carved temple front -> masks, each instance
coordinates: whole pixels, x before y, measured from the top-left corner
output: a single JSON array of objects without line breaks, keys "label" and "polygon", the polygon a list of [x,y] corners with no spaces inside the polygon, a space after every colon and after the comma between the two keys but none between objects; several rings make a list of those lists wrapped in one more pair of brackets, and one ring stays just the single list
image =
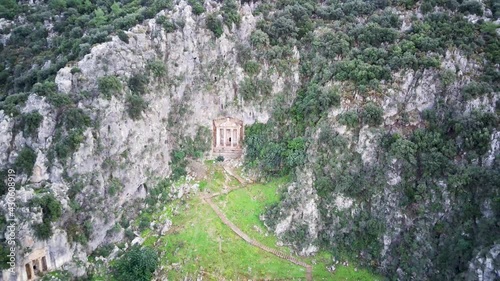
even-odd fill
[{"label": "carved temple front", "polygon": [[219,155],[230,158],[236,158],[241,156],[242,148],[242,141],[244,136],[244,132],[243,121],[235,118],[229,117],[222,117],[224,118],[215,119],[213,122],[213,152],[215,155]]}]

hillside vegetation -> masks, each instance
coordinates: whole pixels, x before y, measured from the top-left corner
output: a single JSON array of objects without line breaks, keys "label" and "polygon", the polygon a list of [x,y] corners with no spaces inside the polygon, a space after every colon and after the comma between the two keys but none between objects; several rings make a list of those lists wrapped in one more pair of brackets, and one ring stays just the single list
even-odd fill
[{"label": "hillside vegetation", "polygon": [[[84,248],[89,257],[89,278],[162,275],[176,279],[208,273],[214,278],[303,278],[303,269],[250,247],[228,230],[198,197],[172,200],[171,187],[185,179],[190,161],[207,156],[211,146],[211,121],[207,116],[236,112],[253,121],[245,127],[244,169],[270,183],[227,194],[215,201],[231,220],[270,248],[283,243],[287,253],[301,254],[306,261],[319,263],[314,273],[317,278],[330,279],[331,258],[342,257],[365,269],[353,272],[352,267],[338,268],[337,275],[365,280],[381,275],[391,280],[477,280],[477,272],[487,272],[482,278],[498,279],[498,262],[490,258],[500,245],[500,171],[499,154],[500,72],[500,0],[293,0],[264,1],[78,0],[0,1],[0,129],[9,131],[4,139],[0,175],[5,178],[10,167],[19,173],[17,188],[30,198],[22,206],[41,209],[35,219],[25,219],[25,235],[39,242],[51,240],[57,227],[68,238],[67,257]],[[173,229],[161,238],[147,230],[163,223],[161,215],[173,216]],[[220,173],[199,184],[200,189],[220,192],[224,178]],[[136,64],[111,61],[101,55],[121,51],[139,60]],[[131,242],[140,231],[147,247],[126,248],[124,241]],[[146,260],[146,272],[126,270]],[[95,257],[112,255],[116,260],[108,264]],[[4,201],[7,183],[0,180],[0,195]],[[76,153],[83,172],[71,165]],[[234,245],[223,250],[214,238]],[[4,238],[0,239],[0,253],[7,252]],[[38,182],[30,182],[30,176],[43,173]],[[4,232],[7,222],[1,217],[0,231]],[[65,93],[61,89],[68,80],[71,85]],[[100,45],[110,49],[95,51]],[[6,255],[0,257],[4,269]],[[235,255],[238,261],[228,265]]]}]

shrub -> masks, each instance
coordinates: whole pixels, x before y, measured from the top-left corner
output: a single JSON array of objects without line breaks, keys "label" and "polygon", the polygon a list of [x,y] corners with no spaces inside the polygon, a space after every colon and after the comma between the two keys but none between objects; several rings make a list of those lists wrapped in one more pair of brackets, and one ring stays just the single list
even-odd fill
[{"label": "shrub", "polygon": [[113,267],[114,271],[113,274],[117,280],[128,281],[150,281],[158,265],[158,255],[156,251],[149,247],[142,247],[136,244],[131,246],[127,252],[125,252],[123,256],[119,258]]},{"label": "shrub", "polygon": [[28,147],[24,147],[19,153],[18,157],[16,158],[15,163],[14,165],[18,173],[25,173],[29,176],[31,175],[37,156],[34,150]]},{"label": "shrub", "polygon": [[483,9],[481,4],[477,1],[473,0],[463,2],[459,7],[459,10],[464,13],[477,14],[475,15],[482,16],[483,14]]},{"label": "shrub", "polygon": [[108,257],[112,252],[114,248],[114,245],[110,243],[111,244],[106,244],[98,247],[92,254],[93,256],[98,257]]},{"label": "shrub", "polygon": [[237,26],[241,23],[241,18],[238,11],[238,7],[235,1],[233,0],[225,0],[221,9],[222,11],[225,24],[229,27],[231,27],[232,23],[236,24]]},{"label": "shrub", "polygon": [[44,240],[48,240],[52,235],[51,223],[40,223],[38,224],[33,225],[33,229],[36,237],[39,239]]},{"label": "shrub", "polygon": [[357,112],[355,111],[348,111],[341,114],[337,117],[340,124],[344,125],[350,128],[354,128],[354,127],[358,126],[359,122],[359,118]]},{"label": "shrub", "polygon": [[62,10],[66,9],[66,0],[50,0],[49,2],[49,6],[50,8],[59,12],[64,11]]},{"label": "shrub", "polygon": [[137,120],[140,119],[142,113],[146,108],[147,110],[147,103],[141,96],[133,94],[127,96],[127,104],[128,108],[127,110],[129,115],[133,120]]},{"label": "shrub", "polygon": [[91,125],[91,120],[90,118],[82,109],[78,108],[70,108],[63,113],[62,118],[62,122],[67,130],[74,129],[80,129],[82,130],[87,127]]},{"label": "shrub", "polygon": [[34,207],[41,207],[43,216],[42,223],[33,225],[34,230],[36,236],[40,239],[45,240],[49,239],[52,235],[51,223],[59,219],[62,214],[62,206],[60,202],[51,194],[41,197],[35,198],[30,201],[30,205]]},{"label": "shrub", "polygon": [[117,194],[122,189],[122,185],[120,181],[119,180],[115,178],[116,179],[111,180],[110,185],[109,183],[108,194],[111,196],[113,196]]},{"label": "shrub", "polygon": [[70,131],[68,135],[55,144],[55,151],[58,158],[63,160],[65,159],[72,154],[78,149],[81,142],[83,142],[84,138],[83,134],[84,130],[82,129],[74,129]]},{"label": "shrub", "polygon": [[164,24],[163,22],[163,26],[164,28],[166,33],[171,33],[175,31],[177,27],[176,27],[175,23],[171,20],[166,20]]},{"label": "shrub", "polygon": [[21,118],[23,126],[23,131],[26,136],[36,136],[39,126],[43,119],[43,117],[39,112],[35,111],[29,113],[23,114]]},{"label": "shrub", "polygon": [[158,78],[160,77],[164,77],[167,73],[165,65],[162,61],[158,60],[147,61],[146,69],[151,72],[154,76]]},{"label": "shrub", "polygon": [[125,237],[129,240],[133,240],[136,236],[134,232],[132,232],[134,231],[130,229],[126,229],[124,235],[125,233]]},{"label": "shrub", "polygon": [[254,75],[257,74],[260,70],[260,66],[258,62],[254,60],[248,60],[244,65],[244,71],[250,75]]},{"label": "shrub", "polygon": [[156,20],[156,24],[163,25],[167,20],[167,18],[163,15],[161,15],[157,17]]},{"label": "shrub", "polygon": [[47,97],[47,101],[52,105],[57,108],[60,108],[73,104],[73,102],[71,98],[66,94],[54,92],[55,93],[50,93]]},{"label": "shrub", "polygon": [[199,0],[190,0],[189,3],[191,5],[193,14],[198,15],[199,15],[205,12],[205,9],[202,2]]},{"label": "shrub", "polygon": [[250,40],[252,44],[255,49],[259,49],[265,47],[269,45],[269,37],[266,33],[259,29],[255,29],[257,30],[253,31],[250,37]]},{"label": "shrub", "polygon": [[57,85],[52,81],[45,81],[42,83],[37,83],[33,85],[33,91],[39,95],[44,96],[45,96],[56,93],[57,91]]},{"label": "shrub", "polygon": [[70,72],[71,72],[71,74],[81,73],[81,69],[77,67],[73,67]]},{"label": "shrub", "polygon": [[220,156],[217,156],[215,160],[217,161],[215,162],[223,162],[225,160],[223,156],[222,155],[218,155]]},{"label": "shrub", "polygon": [[377,105],[371,102],[369,102],[363,107],[362,114],[362,119],[364,123],[369,125],[372,126],[377,126],[381,124],[382,124],[383,118],[382,119],[383,113],[383,109]]},{"label": "shrub", "polygon": [[484,95],[493,91],[492,87],[487,83],[485,82],[481,82],[471,81],[471,82],[462,88],[462,93],[464,97],[466,100]]},{"label": "shrub", "polygon": [[118,35],[117,33],[119,39],[124,42],[128,44],[129,43],[129,39],[128,35],[123,31],[122,30],[118,31]]},{"label": "shrub", "polygon": [[141,95],[145,94],[147,85],[149,80],[147,76],[139,73],[132,76],[129,80],[128,86],[133,93]]},{"label": "shrub", "polygon": [[246,77],[240,84],[240,92],[244,100],[251,100],[257,98],[261,98],[269,95],[272,91],[272,82],[268,79],[259,79],[255,78],[253,79]]},{"label": "shrub", "polygon": [[12,94],[6,97],[4,101],[0,103],[0,110],[4,110],[4,114],[12,116],[16,116],[20,114],[19,107],[23,105],[27,101],[28,95],[24,93],[21,93],[17,94]]},{"label": "shrub", "polygon": [[208,29],[212,31],[217,38],[219,38],[223,33],[223,25],[221,21],[217,16],[217,14],[209,14],[206,19],[206,25]]},{"label": "shrub", "polygon": [[45,195],[42,197],[35,198],[29,203],[33,206],[39,207],[42,209],[43,217],[43,221],[53,222],[60,218],[62,214],[62,207],[61,203],[57,200],[53,194],[47,194],[49,195]]},{"label": "shrub", "polygon": [[122,89],[122,85],[119,79],[115,76],[103,76],[98,79],[98,88],[101,93],[108,99],[110,99],[112,94],[117,94]]},{"label": "shrub", "polygon": [[5,18],[11,20],[13,20],[17,14],[19,9],[19,6],[15,0],[5,0],[0,3],[0,18]]}]

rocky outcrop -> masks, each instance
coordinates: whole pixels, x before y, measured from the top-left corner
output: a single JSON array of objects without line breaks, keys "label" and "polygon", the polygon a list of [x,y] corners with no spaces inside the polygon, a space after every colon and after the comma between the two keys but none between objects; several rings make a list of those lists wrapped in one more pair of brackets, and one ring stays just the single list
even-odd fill
[{"label": "rocky outcrop", "polygon": [[[418,245],[412,253],[422,266],[428,269],[433,267],[431,259],[424,253],[433,253],[435,246],[425,242],[433,238],[432,228],[446,217],[457,206],[452,206],[450,194],[444,183],[440,183],[441,189],[429,199],[419,203],[420,208],[413,210],[403,204],[401,193],[396,187],[401,181],[401,171],[395,160],[384,170],[386,181],[383,188],[372,192],[370,199],[366,203],[342,193],[334,192],[320,199],[315,186],[317,179],[314,173],[322,164],[318,162],[324,152],[320,152],[320,135],[323,128],[329,128],[347,142],[345,149],[360,157],[360,163],[350,160],[342,159],[343,151],[334,157],[329,155],[329,159],[336,158],[336,162],[349,161],[352,171],[358,170],[361,164],[367,167],[379,165],[380,141],[386,132],[397,133],[404,136],[419,128],[425,128],[422,113],[433,106],[443,92],[447,95],[446,102],[455,103],[465,112],[476,110],[484,112],[494,112],[496,103],[500,96],[498,93],[471,100],[461,105],[460,88],[469,82],[478,64],[461,56],[457,51],[448,51],[443,61],[441,68],[450,70],[457,75],[453,83],[445,86],[439,82],[439,72],[434,70],[398,73],[393,76],[394,80],[392,84],[384,86],[384,94],[376,99],[377,103],[382,105],[384,114],[381,126],[363,126],[359,129],[353,130],[339,124],[337,117],[343,113],[356,108],[364,101],[361,97],[342,101],[340,108],[332,109],[312,135],[313,142],[308,149],[308,164],[296,171],[297,180],[288,187],[280,205],[265,217],[266,224],[270,225],[277,236],[287,244],[293,246],[297,253],[303,255],[310,255],[317,251],[319,242],[331,241],[329,247],[336,248],[338,238],[351,231],[367,226],[355,224],[360,214],[368,210],[385,229],[380,236],[371,238],[380,245],[380,264],[376,267],[383,271],[394,262],[394,254],[390,249],[397,245],[410,228],[415,232],[414,243]],[[479,255],[470,263],[469,280],[495,280],[498,276],[498,261],[495,244],[490,252]],[[499,136],[495,129],[491,135],[491,148],[484,157],[486,164],[492,166],[497,156]],[[413,278],[400,268],[396,274],[401,281]],[[361,189],[373,189],[377,184],[374,177],[372,182],[368,183]],[[434,204],[439,204],[442,212],[435,213],[429,210]],[[426,220],[416,220],[416,211]],[[483,208],[483,216],[488,216],[487,208]],[[367,260],[376,260],[369,256]],[[366,253],[356,253],[361,256]]]},{"label": "rocky outcrop", "polygon": [[[18,179],[22,187],[17,196],[26,204],[38,189],[54,194],[63,205],[64,215],[53,226],[55,233],[49,241],[40,241],[36,239],[31,228],[31,221],[22,221],[19,239],[33,242],[22,246],[24,252],[32,248],[45,248],[50,254],[50,269],[58,268],[69,262],[75,263],[74,257],[78,255],[78,260],[86,261],[86,256],[100,245],[120,240],[124,233],[110,237],[107,232],[114,227],[125,212],[135,212],[143,203],[140,199],[146,196],[150,187],[154,186],[159,179],[167,177],[170,172],[169,162],[172,149],[178,146],[182,137],[195,135],[199,126],[211,129],[213,119],[223,116],[230,116],[243,120],[244,124],[250,124],[256,121],[266,122],[270,115],[270,104],[245,101],[238,91],[239,84],[246,75],[238,60],[238,46],[248,44],[248,39],[258,19],[252,15],[253,7],[246,4],[240,8],[242,19],[240,26],[224,27],[224,34],[218,39],[205,26],[205,14],[196,17],[191,11],[191,6],[181,0],[172,10],[159,13],[176,22],[182,22],[174,32],[166,33],[164,28],[152,18],[126,32],[129,39],[127,44],[114,35],[111,41],[94,46],[89,54],[80,61],[59,70],[55,81],[60,92],[66,94],[87,93],[87,97],[79,101],[77,106],[91,117],[93,125],[83,132],[84,139],[76,151],[66,160],[48,160],[57,124],[58,112],[49,105],[46,98],[31,94],[22,112],[38,111],[44,118],[36,137],[25,136],[21,133],[13,134],[13,120],[0,111],[0,169],[15,161],[18,151],[25,146],[31,147],[37,155],[33,173]],[[128,81],[133,75],[145,72],[150,61],[162,62],[167,72],[164,76],[155,78],[151,75],[145,96],[148,107],[137,121],[128,117],[127,110]],[[269,76],[273,85],[272,94],[280,92],[285,85],[295,90],[299,84],[298,75],[267,74],[271,67],[263,63],[259,77]],[[82,246],[67,236],[67,223],[90,223],[93,230],[86,245]],[[99,78],[110,75],[118,77],[124,89],[109,99],[102,96],[98,88]],[[81,206],[80,211],[71,209],[68,191],[77,183],[83,185],[83,189],[77,193],[74,200]],[[221,4],[211,1],[205,3],[210,10],[218,10]],[[109,193],[110,185],[118,182],[119,190],[114,196]],[[67,265],[76,274],[81,274],[81,268]],[[298,73],[298,64],[293,64],[291,73]],[[72,72],[72,68],[78,68],[79,72]],[[180,189],[178,197],[185,193]]]},{"label": "rocky outcrop", "polygon": [[477,254],[477,256],[471,261],[469,265],[469,269],[467,278],[470,280],[480,280],[478,281],[495,280],[500,277],[500,245],[498,244],[490,248],[491,249],[486,249]]}]

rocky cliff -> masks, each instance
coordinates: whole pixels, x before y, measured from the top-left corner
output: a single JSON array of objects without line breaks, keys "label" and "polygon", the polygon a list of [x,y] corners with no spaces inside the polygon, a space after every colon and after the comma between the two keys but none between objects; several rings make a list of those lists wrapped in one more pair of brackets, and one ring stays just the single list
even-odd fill
[{"label": "rocky cliff", "polygon": [[[85,93],[84,97],[78,100],[73,107],[90,116],[91,124],[83,130],[81,142],[66,159],[50,156],[56,146],[55,133],[67,108],[54,108],[46,97],[31,93],[20,113],[38,112],[44,117],[35,135],[31,136],[15,130],[16,120],[0,110],[2,145],[0,157],[3,169],[16,163],[19,151],[27,146],[35,152],[36,160],[31,174],[18,174],[16,200],[18,208],[20,250],[17,259],[23,261],[28,258],[32,250],[43,249],[50,258],[49,268],[66,268],[77,274],[83,274],[88,255],[100,245],[120,241],[124,236],[124,230],[111,231],[122,220],[132,218],[144,204],[146,194],[159,180],[168,177],[171,171],[169,164],[172,150],[184,145],[182,139],[193,138],[202,131],[212,131],[212,120],[222,116],[230,116],[243,120],[245,124],[264,122],[269,118],[272,98],[267,101],[254,102],[244,100],[238,90],[239,85],[246,75],[239,61],[240,49],[249,45],[249,37],[258,19],[252,15],[252,6],[244,5],[240,8],[241,20],[239,26],[225,27],[222,36],[217,38],[205,26],[205,15],[193,15],[191,6],[181,0],[172,10],[162,11],[157,17],[166,17],[176,23],[176,30],[168,32],[153,18],[125,32],[128,43],[113,35],[112,41],[93,46],[89,54],[81,60],[59,70],[55,79],[59,93],[69,96]],[[63,214],[52,226],[54,234],[46,240],[37,239],[32,227],[41,221],[42,214],[38,212],[21,213],[21,207],[28,206],[32,199],[52,193],[62,204]],[[127,97],[131,92],[129,82],[133,75],[147,73],[150,62],[159,62],[167,71],[160,76],[150,75],[143,98],[148,105],[139,118],[133,119],[127,113]],[[282,75],[263,62],[256,76],[270,79],[272,85],[269,95],[274,96],[286,87],[291,90],[299,86],[298,75]],[[99,89],[99,80],[103,77],[117,77],[123,87],[110,97],[103,96]],[[209,11],[218,11],[221,5],[216,2],[206,2]],[[89,234],[85,243],[74,240],[85,231]],[[24,264],[19,261],[17,270],[25,279]],[[212,140],[209,134],[204,140],[210,148]],[[8,273],[4,271],[4,280],[10,280]],[[297,66],[292,64],[291,72],[297,71]],[[87,225],[90,230],[76,226]]]},{"label": "rocky cliff", "polygon": [[[144,6],[143,13],[151,18],[125,31],[116,31],[107,41],[98,29],[86,46],[72,49],[72,62],[57,56],[43,63],[38,56],[26,76],[11,67],[7,70],[18,75],[8,82],[9,95],[1,98],[0,110],[0,170],[5,177],[9,168],[16,170],[16,213],[18,232],[17,272],[21,281],[27,279],[23,263],[46,256],[50,269],[63,268],[82,276],[90,265],[87,257],[100,246],[138,236],[134,218],[151,203],[149,196],[162,197],[152,191],[163,179],[179,175],[176,162],[186,157],[210,157],[212,120],[228,115],[242,120],[247,127],[245,163],[249,169],[264,176],[295,175],[278,204],[269,208],[262,218],[271,231],[300,255],[313,255],[321,249],[353,260],[395,280],[494,280],[500,275],[498,248],[499,144],[498,5],[473,1],[325,1],[201,2],[180,0],[155,15]],[[0,21],[2,44],[39,33],[18,29],[8,33],[10,26],[25,23],[24,17]],[[57,45],[58,17],[35,26],[48,45]],[[54,80],[35,83],[33,76],[42,77],[53,70],[58,70]],[[90,27],[104,21],[101,10],[94,10]],[[73,38],[91,33],[74,27],[69,33]],[[64,13],[60,1],[51,1],[51,9]],[[8,194],[2,194],[2,210],[7,213]],[[116,6],[110,8],[109,15],[121,13]],[[171,190],[178,198],[184,190]],[[8,271],[3,271],[3,280],[10,278]]]}]

